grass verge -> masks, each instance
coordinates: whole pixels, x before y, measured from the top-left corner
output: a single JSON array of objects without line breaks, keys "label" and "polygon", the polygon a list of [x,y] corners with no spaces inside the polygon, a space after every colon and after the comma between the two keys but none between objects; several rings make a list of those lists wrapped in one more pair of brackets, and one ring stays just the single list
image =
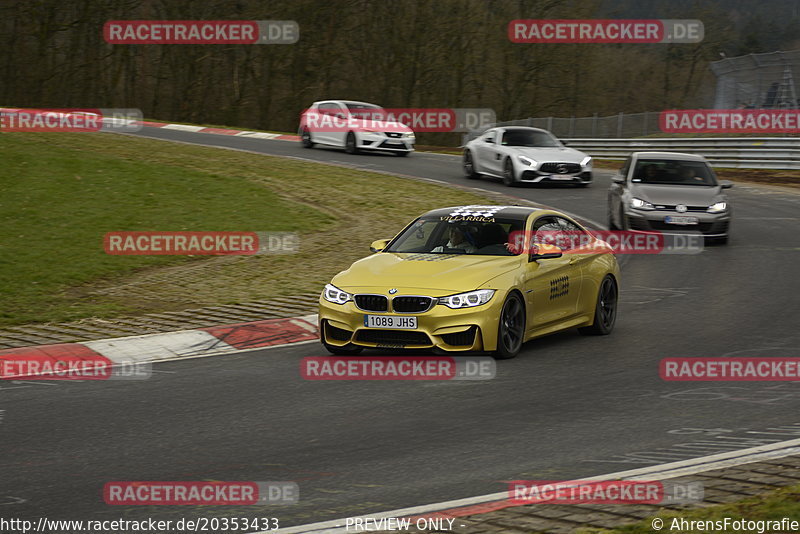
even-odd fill
[{"label": "grass verge", "polygon": [[[191,307],[230,304],[318,290],[333,275],[369,252],[368,245],[374,239],[391,237],[413,217],[432,208],[458,204],[493,203],[484,197],[452,188],[378,174],[244,152],[157,141],[131,136],[97,133],[8,133],[0,135],[0,163],[4,170],[0,178],[0,292],[0,325],[76,320],[87,316],[104,317],[185,309]],[[193,257],[105,255],[101,241],[105,232],[125,230],[293,231],[300,233],[300,252],[294,255]]]}]

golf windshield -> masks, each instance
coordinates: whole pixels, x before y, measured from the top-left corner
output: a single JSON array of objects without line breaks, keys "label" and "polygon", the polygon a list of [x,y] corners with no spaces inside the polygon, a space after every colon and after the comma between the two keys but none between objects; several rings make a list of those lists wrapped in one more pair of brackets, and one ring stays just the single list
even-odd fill
[{"label": "golf windshield", "polygon": [[716,186],[717,182],[714,174],[710,167],[702,161],[644,159],[637,162],[632,181],[637,183],[663,185],[681,185]]}]

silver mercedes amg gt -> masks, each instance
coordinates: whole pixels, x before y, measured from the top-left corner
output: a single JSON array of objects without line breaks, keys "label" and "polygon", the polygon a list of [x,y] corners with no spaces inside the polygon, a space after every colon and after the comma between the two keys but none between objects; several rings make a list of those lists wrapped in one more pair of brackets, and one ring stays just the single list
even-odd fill
[{"label": "silver mercedes amg gt", "polygon": [[491,128],[465,145],[463,155],[463,169],[467,178],[475,179],[485,175],[502,179],[505,185],[512,186],[524,183],[551,183],[572,184],[582,187],[588,186],[592,181],[592,158],[583,152],[567,147],[549,132],[538,128],[511,126]]},{"label": "silver mercedes amg gt", "polygon": [[618,172],[613,176],[607,199],[608,223],[611,230],[626,230],[657,231],[670,234],[691,232],[700,233],[710,240],[725,243],[729,236],[732,211],[730,201],[722,191],[733,186],[732,182],[718,179],[705,158],[694,154],[663,152],[636,152],[629,157]]}]

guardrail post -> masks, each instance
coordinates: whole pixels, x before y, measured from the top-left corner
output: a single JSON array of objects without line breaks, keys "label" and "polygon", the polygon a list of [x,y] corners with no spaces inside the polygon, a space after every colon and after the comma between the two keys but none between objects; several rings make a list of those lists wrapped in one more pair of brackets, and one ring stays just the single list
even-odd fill
[{"label": "guardrail post", "polygon": [[617,138],[622,138],[623,113],[621,111],[618,115],[617,134]]},{"label": "guardrail post", "polygon": [[569,129],[569,133],[568,137],[574,137],[575,116],[574,115],[570,117]]},{"label": "guardrail post", "polygon": [[592,119],[591,134],[592,137],[596,137],[597,121],[598,117],[598,113],[596,111],[593,115]]},{"label": "guardrail post", "polygon": [[553,118],[554,117],[551,116],[547,117],[547,130],[551,132],[552,132],[552,126]]}]

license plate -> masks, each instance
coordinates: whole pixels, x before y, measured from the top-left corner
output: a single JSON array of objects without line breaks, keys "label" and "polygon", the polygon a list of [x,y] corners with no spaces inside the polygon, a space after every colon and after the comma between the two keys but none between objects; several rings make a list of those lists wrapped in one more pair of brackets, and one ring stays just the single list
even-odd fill
[{"label": "license plate", "polygon": [[698,217],[682,216],[665,216],[665,223],[679,225],[695,225],[699,223]]},{"label": "license plate", "polygon": [[395,329],[417,329],[417,317],[377,315],[364,315],[364,326],[368,328]]},{"label": "license plate", "polygon": [[573,176],[555,175],[551,175],[550,178],[552,180],[561,180],[565,181],[569,180],[573,180]]},{"label": "license plate", "polygon": [[384,143],[388,146],[404,147],[405,146],[404,143],[400,142],[391,141],[387,141]]}]

